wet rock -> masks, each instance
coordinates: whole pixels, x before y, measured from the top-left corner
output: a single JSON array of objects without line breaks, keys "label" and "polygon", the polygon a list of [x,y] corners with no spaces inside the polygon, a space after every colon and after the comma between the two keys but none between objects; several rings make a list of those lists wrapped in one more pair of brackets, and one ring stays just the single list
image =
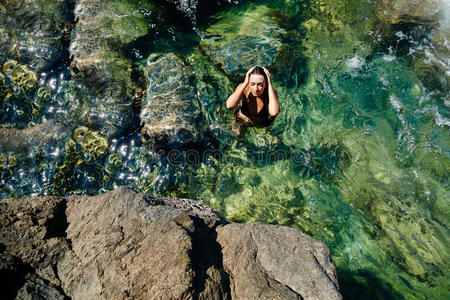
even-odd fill
[{"label": "wet rock", "polygon": [[111,1],[105,4],[98,0],[81,0],[76,3],[74,14],[77,21],[70,47],[70,54],[72,58],[71,69],[72,75],[80,80],[92,89],[97,96],[89,104],[88,111],[85,115],[86,121],[108,136],[122,133],[134,125],[133,100],[141,90],[132,81],[132,61],[124,56],[123,50],[125,45],[147,34],[151,25],[149,12],[152,8],[151,4],[141,4],[137,2],[124,3],[120,1]]},{"label": "wet rock", "polygon": [[441,9],[442,1],[436,0],[388,0],[379,0],[382,5],[382,10],[378,13],[391,24],[402,23],[417,23],[422,24],[433,23],[437,21],[437,14]]},{"label": "wet rock", "polygon": [[146,140],[155,143],[162,148],[182,146],[200,142],[204,139],[204,130],[201,123],[202,116],[197,95],[194,86],[194,79],[191,68],[184,63],[178,56],[173,53],[160,55],[154,54],[149,57],[145,71],[148,85],[146,97],[143,102],[140,117],[143,127],[141,133]]},{"label": "wet rock", "polygon": [[428,33],[429,44],[425,47],[421,46],[415,48],[414,59],[412,62],[412,68],[425,86],[430,90],[439,91],[444,99],[449,99],[448,91],[450,86],[450,72],[448,71],[450,66],[448,51],[448,42],[450,39],[450,27],[442,25]]},{"label": "wet rock", "polygon": [[28,129],[18,129],[0,128],[0,149],[5,152],[11,151],[18,154],[27,154],[32,147],[37,147],[45,145],[48,146],[52,144],[56,144],[59,139],[61,139],[61,133],[65,130],[66,126],[59,122],[54,120],[49,120]]},{"label": "wet rock", "polygon": [[77,196],[71,197],[47,197],[20,199],[5,199],[0,201],[0,232],[1,254],[0,272],[10,274],[11,284],[7,286],[6,294],[19,297],[26,295],[30,297],[117,299],[133,298],[138,299],[190,299],[194,298],[207,299],[253,298],[256,294],[260,298],[293,299],[303,297],[307,299],[339,299],[334,268],[329,260],[328,249],[321,243],[293,229],[260,224],[227,224],[218,214],[199,202],[186,199],[157,198],[136,193],[127,188],[121,188],[96,197]]},{"label": "wet rock", "polygon": [[30,65],[32,68],[39,69],[49,68],[64,59],[67,55],[64,44],[70,31],[71,16],[65,0],[29,0],[23,1],[7,0],[0,3],[0,62],[5,59],[9,59],[20,60],[21,63]]}]

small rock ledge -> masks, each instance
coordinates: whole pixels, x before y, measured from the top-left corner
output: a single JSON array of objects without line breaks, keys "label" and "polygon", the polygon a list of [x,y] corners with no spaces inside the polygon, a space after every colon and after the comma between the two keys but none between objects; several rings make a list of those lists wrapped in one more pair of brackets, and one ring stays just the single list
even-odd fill
[{"label": "small rock ledge", "polygon": [[322,243],[292,228],[261,224],[243,224],[229,223],[210,208],[195,200],[159,198],[137,193],[127,188],[120,188],[100,196],[42,197],[19,199],[5,199],[0,201],[0,276],[4,286],[5,299],[65,299],[69,298],[78,299],[341,299],[334,266],[330,260],[328,248]]}]

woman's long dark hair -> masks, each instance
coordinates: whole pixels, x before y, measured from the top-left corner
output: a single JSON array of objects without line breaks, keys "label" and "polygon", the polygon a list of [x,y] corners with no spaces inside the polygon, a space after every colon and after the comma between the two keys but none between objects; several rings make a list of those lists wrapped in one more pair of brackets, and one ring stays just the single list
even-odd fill
[{"label": "woman's long dark hair", "polygon": [[253,74],[258,75],[262,75],[264,77],[266,84],[266,86],[263,92],[264,95],[268,95],[268,89],[267,87],[268,83],[268,79],[266,73],[265,73],[263,68],[259,66],[255,66],[255,67],[249,75],[250,77]]}]

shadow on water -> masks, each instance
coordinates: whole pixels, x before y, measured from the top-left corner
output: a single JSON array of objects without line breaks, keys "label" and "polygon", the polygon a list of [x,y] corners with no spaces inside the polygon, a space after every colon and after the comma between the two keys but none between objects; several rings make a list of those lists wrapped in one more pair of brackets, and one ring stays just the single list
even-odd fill
[{"label": "shadow on water", "polygon": [[351,162],[349,151],[340,143],[330,144],[326,143],[316,145],[310,148],[298,149],[280,142],[273,145],[263,146],[259,146],[251,142],[245,143],[246,149],[246,157],[251,163],[257,166],[263,167],[268,165],[272,165],[280,161],[286,160],[290,161],[294,172],[299,176],[303,178],[309,178],[314,177],[318,179],[324,178],[329,181],[333,181],[335,177],[343,173]]},{"label": "shadow on water", "polygon": [[145,60],[151,53],[160,52],[164,53],[173,52],[184,55],[191,53],[193,49],[197,46],[201,38],[200,33],[202,28],[205,28],[213,22],[211,16],[229,7],[234,4],[227,1],[200,1],[189,7],[183,8],[186,11],[181,11],[174,1],[174,3],[158,0],[153,2],[156,7],[148,14],[154,17],[149,18],[151,30],[145,35],[133,41],[124,47],[123,51],[126,57],[134,61],[138,61]]},{"label": "shadow on water", "polygon": [[337,274],[342,294],[344,299],[373,300],[383,300],[387,299],[398,300],[405,299],[405,297],[396,291],[390,283],[385,281],[366,270],[353,271],[340,268],[337,268]]},{"label": "shadow on water", "polygon": [[199,41],[199,35],[193,30],[193,25],[189,19],[176,11],[175,5],[171,10],[166,6],[161,5],[149,13],[150,17],[148,19],[150,29],[147,34],[135,40],[124,46],[123,51],[125,56],[133,61],[138,62],[146,59],[151,53],[158,52],[168,52],[187,53],[191,51]]}]

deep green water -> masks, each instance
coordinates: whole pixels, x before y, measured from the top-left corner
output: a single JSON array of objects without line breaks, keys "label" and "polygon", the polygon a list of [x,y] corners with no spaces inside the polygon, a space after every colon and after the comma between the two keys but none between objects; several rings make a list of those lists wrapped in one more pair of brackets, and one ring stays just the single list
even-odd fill
[{"label": "deep green water", "polygon": [[[36,73],[33,65],[14,61],[6,56],[0,59],[0,94],[3,98],[0,120],[3,128],[30,128],[46,119],[63,120],[67,126],[55,143],[31,147],[26,154],[10,151],[0,152],[0,198],[36,195],[98,194],[120,185],[128,185],[140,191],[160,195],[201,199],[233,221],[282,224],[303,230],[329,245],[344,297],[350,299],[449,299],[449,221],[450,125],[448,21],[443,10],[439,21],[425,25],[397,24],[388,26],[379,19],[380,6],[372,1],[312,1],[278,0],[229,5],[213,13],[206,11],[196,18],[179,21],[174,17],[157,23],[157,30],[130,42],[127,37],[129,22],[145,27],[151,21],[142,17],[142,3],[138,1],[106,1],[115,9],[130,10],[126,21],[114,23],[113,30],[127,41],[120,52],[132,61],[136,75],[143,70],[148,54],[159,52],[177,52],[194,69],[196,88],[210,134],[209,143],[193,149],[158,150],[141,143],[138,118],[127,132],[108,137],[105,133],[82,122],[81,116],[86,107],[98,105],[99,101],[89,87],[71,76],[66,54],[50,68]],[[242,139],[238,141],[231,130],[231,113],[223,104],[240,79],[225,75],[223,69],[232,69],[251,53],[255,63],[270,61],[273,49],[290,48],[290,55],[280,55],[270,69],[282,109],[271,128],[250,128]],[[233,57],[221,66],[208,57],[207,52],[216,48]],[[232,45],[242,36],[248,44],[247,52]],[[267,40],[267,48],[252,47],[254,41]]]}]

